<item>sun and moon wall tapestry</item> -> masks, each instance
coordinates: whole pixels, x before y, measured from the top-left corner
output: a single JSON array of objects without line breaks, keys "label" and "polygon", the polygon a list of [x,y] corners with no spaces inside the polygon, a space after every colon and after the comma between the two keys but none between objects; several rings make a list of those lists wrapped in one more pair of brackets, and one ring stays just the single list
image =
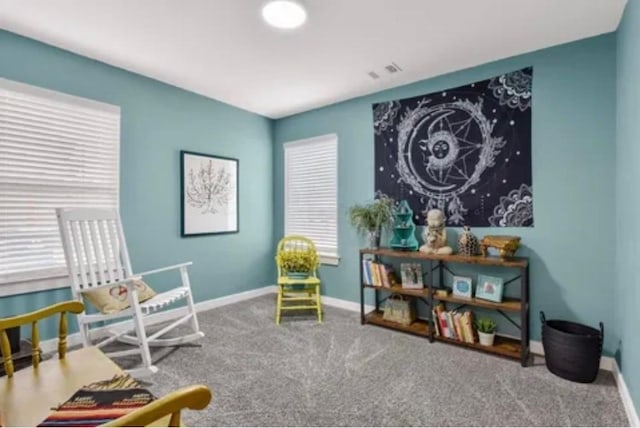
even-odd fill
[{"label": "sun and moon wall tapestry", "polygon": [[531,151],[531,115],[533,68],[529,67],[467,85],[411,98],[374,104],[375,190],[398,200],[406,199],[416,215],[416,224],[424,224],[423,211],[434,208],[440,209],[446,214],[448,226],[503,227],[533,227],[533,207]]}]

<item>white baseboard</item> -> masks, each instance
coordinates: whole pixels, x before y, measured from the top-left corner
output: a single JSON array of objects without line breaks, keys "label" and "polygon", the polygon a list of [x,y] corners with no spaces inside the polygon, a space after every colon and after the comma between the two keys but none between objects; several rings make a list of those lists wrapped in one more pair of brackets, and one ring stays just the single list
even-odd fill
[{"label": "white baseboard", "polygon": [[616,360],[613,359],[612,373],[616,382],[623,405],[631,427],[640,427],[640,419],[625,381],[620,370]]},{"label": "white baseboard", "polygon": [[[195,304],[197,312],[200,312],[215,308],[224,306],[268,294],[274,293],[278,290],[275,285],[271,285],[218,298],[203,301]],[[187,314],[187,307],[182,307],[160,312],[150,315],[146,319],[148,325],[166,322],[176,319]],[[109,331],[129,330],[133,327],[131,319],[106,326],[92,329],[92,337],[98,339],[102,337],[106,337]],[[41,348],[43,353],[47,353],[57,351],[58,338],[41,341]],[[76,346],[81,344],[81,338],[79,333],[73,333],[67,337],[68,346]]]},{"label": "white baseboard", "polygon": [[[360,312],[360,302],[355,302],[349,301],[328,296],[322,296],[322,304],[333,307],[355,312]],[[374,309],[374,306],[370,305],[365,305],[365,312],[368,312]]]}]

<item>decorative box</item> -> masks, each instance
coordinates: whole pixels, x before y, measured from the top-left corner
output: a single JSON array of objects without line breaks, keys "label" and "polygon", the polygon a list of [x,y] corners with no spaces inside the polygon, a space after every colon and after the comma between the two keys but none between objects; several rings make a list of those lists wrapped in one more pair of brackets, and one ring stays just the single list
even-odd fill
[{"label": "decorative box", "polygon": [[521,238],[514,236],[510,236],[488,235],[489,236],[484,236],[480,242],[480,249],[482,256],[486,257],[488,254],[488,248],[492,247],[498,250],[500,257],[504,258],[507,257],[513,257],[519,247]]}]

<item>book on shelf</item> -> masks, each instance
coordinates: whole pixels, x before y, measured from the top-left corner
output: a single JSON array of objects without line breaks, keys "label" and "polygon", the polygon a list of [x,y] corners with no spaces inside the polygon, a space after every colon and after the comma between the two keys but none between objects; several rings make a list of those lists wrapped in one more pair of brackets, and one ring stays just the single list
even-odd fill
[{"label": "book on shelf", "polygon": [[433,322],[435,327],[434,331],[436,336],[440,336],[468,343],[474,343],[477,341],[475,331],[473,327],[473,312],[469,311],[462,313],[455,311],[446,311],[443,304],[438,304],[432,312]]},{"label": "book on shelf", "polygon": [[368,260],[362,260],[362,277],[364,284],[368,285],[372,285],[372,283],[369,271],[369,265],[370,261]]},{"label": "book on shelf", "polygon": [[389,287],[398,287],[402,285],[398,279],[398,278],[392,265],[385,265],[385,268],[387,273],[387,277],[389,285]]},{"label": "book on shelf", "polygon": [[460,321],[461,323],[461,329],[464,335],[465,342],[470,343],[474,343],[476,342],[471,320],[474,314],[470,311],[466,311],[461,317]]},{"label": "book on shelf", "polygon": [[424,288],[422,274],[422,269],[420,263],[401,263],[401,273],[402,287],[409,289],[420,289]]},{"label": "book on shelf", "polygon": [[363,280],[366,285],[375,285],[376,281],[376,278],[374,272],[374,268],[373,266],[374,262],[370,260],[363,260]]},{"label": "book on shelf", "polygon": [[438,315],[435,309],[433,309],[432,312],[432,319],[434,327],[435,334],[436,336],[440,336],[441,335],[439,318],[438,319]]},{"label": "book on shelf", "polygon": [[452,314],[452,318],[453,320],[456,333],[456,336],[458,339],[466,342],[467,341],[464,335],[462,328],[461,321],[460,323],[461,314],[454,311]]},{"label": "book on shelf", "polygon": [[391,266],[381,263],[375,262],[371,260],[363,260],[363,282],[367,285],[389,288],[394,285],[396,285],[396,281],[393,273],[393,269]]},{"label": "book on shelf", "polygon": [[374,262],[370,262],[370,267],[372,274],[372,285],[375,286],[381,286],[380,278],[379,273],[378,264]]},{"label": "book on shelf", "polygon": [[381,283],[382,287],[389,288],[390,288],[389,274],[388,267],[384,264],[379,264],[379,267],[381,279]]}]

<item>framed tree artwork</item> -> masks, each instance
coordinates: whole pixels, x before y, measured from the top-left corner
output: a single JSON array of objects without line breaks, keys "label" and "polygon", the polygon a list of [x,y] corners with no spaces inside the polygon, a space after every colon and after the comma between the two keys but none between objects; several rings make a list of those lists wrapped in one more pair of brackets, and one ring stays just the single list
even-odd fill
[{"label": "framed tree artwork", "polygon": [[238,175],[239,161],[236,159],[186,151],[181,151],[181,236],[186,237],[230,233],[237,233],[239,229],[238,186]]}]

